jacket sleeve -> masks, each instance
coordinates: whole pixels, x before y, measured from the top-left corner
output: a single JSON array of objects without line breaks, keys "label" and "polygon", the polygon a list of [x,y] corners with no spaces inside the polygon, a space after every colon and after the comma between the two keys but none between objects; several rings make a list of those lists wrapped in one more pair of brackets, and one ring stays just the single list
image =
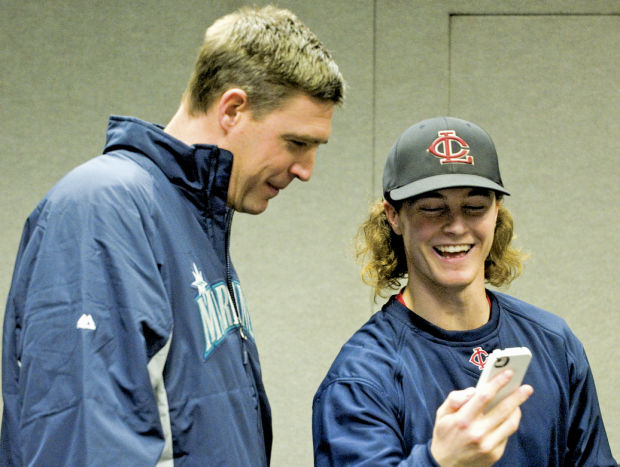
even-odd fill
[{"label": "jacket sleeve", "polygon": [[569,420],[569,430],[567,444],[569,451],[565,460],[565,465],[577,465],[618,466],[617,462],[613,458],[603,421],[593,377],[584,349],[580,342],[572,334],[568,354],[570,373],[570,404],[568,416]]},{"label": "jacket sleeve", "polygon": [[396,409],[390,404],[391,398],[373,385],[370,381],[349,378],[336,380],[320,387],[313,402],[313,434],[315,466],[353,465],[358,466],[437,466],[430,452],[430,440],[426,443],[409,447],[403,438]]},{"label": "jacket sleeve", "polygon": [[[127,190],[87,190],[78,196],[59,193],[43,201],[28,221],[21,243],[7,305],[3,341],[3,393],[5,401],[0,465],[155,465],[165,444],[153,384],[159,380],[157,375],[149,375],[149,363],[168,342],[171,334],[171,315],[165,290],[147,232],[146,207],[140,205]],[[96,185],[97,179],[89,179],[88,183]]]}]

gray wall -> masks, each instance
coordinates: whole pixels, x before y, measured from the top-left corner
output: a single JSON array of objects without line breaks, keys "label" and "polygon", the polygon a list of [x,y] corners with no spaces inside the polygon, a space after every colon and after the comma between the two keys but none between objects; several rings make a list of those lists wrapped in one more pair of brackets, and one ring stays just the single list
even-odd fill
[{"label": "gray wall", "polygon": [[[603,413],[615,457],[620,456],[620,403],[615,395],[620,366],[613,340],[620,327],[617,284],[619,164],[614,160],[619,126],[619,1],[600,0],[494,1],[421,0],[290,0],[277,3],[295,11],[324,41],[334,53],[350,86],[346,107],[335,115],[331,142],[319,152],[315,174],[310,184],[294,183],[260,216],[236,215],[232,255],[243,282],[261,352],[265,382],[273,407],[275,440],[273,462],[275,466],[312,464],[310,414],[312,395],[341,345],[377,308],[359,279],[351,252],[351,240],[371,200],[380,195],[380,173],[390,144],[409,124],[430,116],[451,114],[478,122],[490,132],[497,144],[506,185],[514,194],[506,201],[515,216],[518,244],[531,254],[525,274],[507,291],[564,317],[584,343],[596,378]],[[23,221],[46,191],[70,168],[100,153],[108,114],[127,114],[165,124],[176,109],[206,25],[243,2],[182,0],[172,2],[80,0],[62,1],[0,0],[1,64],[0,237],[0,304],[5,302]]]}]

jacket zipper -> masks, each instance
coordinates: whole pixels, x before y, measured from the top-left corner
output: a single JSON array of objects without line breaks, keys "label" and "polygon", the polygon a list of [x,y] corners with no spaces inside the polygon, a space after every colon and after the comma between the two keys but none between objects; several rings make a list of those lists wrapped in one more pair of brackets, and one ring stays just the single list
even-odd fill
[{"label": "jacket zipper", "polygon": [[234,210],[230,209],[227,215],[227,221],[225,243],[226,265],[226,276],[227,286],[233,305],[235,316],[235,322],[239,327],[241,337],[245,340],[247,339],[246,335],[243,329],[240,313],[237,302],[232,281],[230,250],[230,239],[232,222]]},{"label": "jacket zipper", "polygon": [[256,402],[257,417],[256,419],[258,432],[264,437],[259,400],[259,394],[256,382],[249,367],[249,357],[246,345],[247,337],[243,329],[243,325],[241,321],[240,311],[238,307],[232,283],[231,263],[230,252],[230,240],[234,210],[230,209],[227,218],[227,227],[225,240],[226,260],[226,274],[227,286],[233,303],[235,314],[235,319],[239,325],[240,335],[242,339],[241,344],[243,352],[243,364],[246,370],[246,374],[252,385]]}]

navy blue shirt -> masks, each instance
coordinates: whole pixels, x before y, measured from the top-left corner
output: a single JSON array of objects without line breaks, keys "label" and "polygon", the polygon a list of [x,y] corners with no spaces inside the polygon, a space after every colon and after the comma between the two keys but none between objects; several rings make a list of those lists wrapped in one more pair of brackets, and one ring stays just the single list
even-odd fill
[{"label": "navy blue shirt", "polygon": [[359,330],[343,347],[315,395],[313,407],[313,429],[315,460],[317,466],[346,465],[436,465],[429,448],[437,410],[451,391],[476,386],[486,356],[494,349],[525,346],[531,350],[533,357],[523,383],[532,385],[535,393],[521,406],[522,416],[518,431],[509,438],[503,457],[496,465],[540,466],[617,465],[612,458],[600,411],[593,379],[583,347],[561,318],[506,295],[489,292],[492,303],[490,320],[482,327],[469,331],[446,331],[431,324],[409,310],[394,297]]}]

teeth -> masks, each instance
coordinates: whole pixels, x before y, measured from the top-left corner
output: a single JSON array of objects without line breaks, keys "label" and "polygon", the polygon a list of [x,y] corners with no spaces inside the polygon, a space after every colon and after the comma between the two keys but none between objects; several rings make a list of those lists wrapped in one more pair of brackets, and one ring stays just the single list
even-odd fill
[{"label": "teeth", "polygon": [[443,245],[441,246],[437,246],[436,249],[443,253],[454,253],[465,252],[469,250],[470,249],[470,245]]}]

